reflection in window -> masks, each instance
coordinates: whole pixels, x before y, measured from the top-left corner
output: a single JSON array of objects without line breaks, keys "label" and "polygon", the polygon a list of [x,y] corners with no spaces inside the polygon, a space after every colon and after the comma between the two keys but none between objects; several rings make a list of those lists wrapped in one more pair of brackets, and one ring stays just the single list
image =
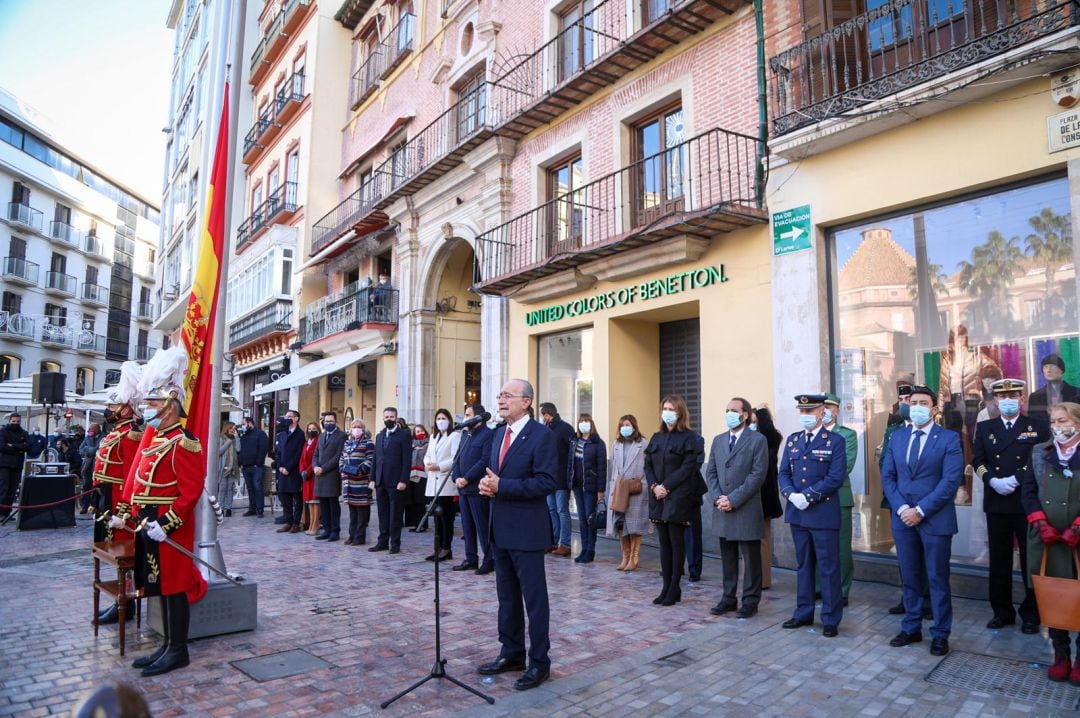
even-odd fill
[{"label": "reflection in window", "polygon": [[593,413],[593,329],[574,331],[541,337],[539,341],[538,402],[553,402],[563,417],[572,422],[579,413]]}]

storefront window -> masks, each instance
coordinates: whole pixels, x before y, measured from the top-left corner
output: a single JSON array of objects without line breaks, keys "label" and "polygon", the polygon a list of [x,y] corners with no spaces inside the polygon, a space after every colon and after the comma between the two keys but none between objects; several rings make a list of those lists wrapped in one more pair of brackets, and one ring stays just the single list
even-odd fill
[{"label": "storefront window", "polygon": [[[890,518],[883,508],[878,456],[886,426],[897,419],[896,383],[926,384],[938,392],[938,423],[961,434],[967,462],[964,482],[956,497],[960,533],[953,542],[954,562],[986,563],[987,539],[981,480],[973,480],[971,441],[977,421],[999,416],[989,385],[1002,376],[1027,380],[1030,392],[1037,392],[1048,384],[1040,366],[1044,358],[1055,353],[1066,363],[1065,382],[1075,386],[1080,379],[1076,284],[1067,181],[1063,177],[866,223],[830,233],[834,365],[834,384],[843,401],[843,421],[860,435],[859,458],[851,480],[856,497],[854,540],[856,551],[891,552]],[[1045,412],[1044,391],[1033,396],[1025,412]]]},{"label": "storefront window", "polygon": [[593,331],[592,328],[540,337],[537,397],[537,402],[553,402],[565,420],[576,426],[578,413],[593,413]]}]

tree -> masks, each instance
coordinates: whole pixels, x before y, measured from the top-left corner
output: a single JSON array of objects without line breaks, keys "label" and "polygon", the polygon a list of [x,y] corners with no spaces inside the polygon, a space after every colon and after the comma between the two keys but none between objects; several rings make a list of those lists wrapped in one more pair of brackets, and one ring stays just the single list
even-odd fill
[{"label": "tree", "polygon": [[986,242],[973,248],[970,262],[965,260],[958,263],[959,275],[958,280],[959,288],[972,296],[980,307],[985,320],[989,315],[987,310],[992,306],[1005,308],[1006,318],[1012,319],[1006,289],[1014,283],[1019,261],[1024,255],[1019,246],[1020,241],[1019,237],[1006,238],[996,229],[989,233]]},{"label": "tree", "polygon": [[[932,287],[936,295],[940,295],[949,296],[949,290],[947,285],[948,275],[944,273],[941,265],[932,263],[927,264],[927,270],[931,280]],[[914,265],[909,268],[909,279],[907,287],[909,295],[912,299],[916,299],[918,295],[918,267]]]},{"label": "tree", "polygon": [[1026,237],[1026,245],[1028,254],[1043,265],[1045,271],[1047,300],[1052,296],[1055,275],[1059,266],[1071,260],[1072,256],[1072,242],[1071,219],[1068,215],[1058,215],[1049,207],[1044,207],[1038,215],[1031,217],[1028,221],[1034,232]]}]

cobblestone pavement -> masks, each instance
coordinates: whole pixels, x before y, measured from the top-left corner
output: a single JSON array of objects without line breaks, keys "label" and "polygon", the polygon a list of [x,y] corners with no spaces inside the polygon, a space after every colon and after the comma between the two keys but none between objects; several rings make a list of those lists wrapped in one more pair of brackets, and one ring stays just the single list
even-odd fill
[{"label": "cobblestone pavement", "polygon": [[[989,716],[1063,715],[1062,709],[998,694],[946,687],[925,679],[941,660],[928,655],[928,642],[897,650],[886,645],[899,623],[884,610],[897,600],[897,588],[857,581],[837,639],[824,639],[819,629],[781,630],[793,607],[794,575],[778,569],[758,615],[748,621],[708,615],[719,594],[720,562],[707,558],[702,582],[684,585],[682,604],[662,609],[650,603],[660,586],[655,550],[644,549],[642,570],[627,575],[613,570],[619,544],[601,539],[596,563],[584,566],[553,557],[547,560],[552,610],[553,679],[537,690],[519,693],[511,689],[516,673],[482,681],[474,666],[497,655],[495,576],[443,571],[443,644],[450,674],[496,697],[491,707],[446,681],[430,683],[383,712],[377,704],[426,674],[433,661],[432,565],[422,559],[430,552],[431,534],[406,534],[402,555],[370,554],[363,548],[317,542],[303,534],[276,534],[268,513],[264,520],[234,516],[220,528],[229,568],[259,583],[259,623],[257,631],[191,642],[192,667],[147,680],[129,667],[130,660],[158,645],[150,631],[130,632],[127,658],[119,659],[114,625],[94,639],[89,621],[92,601],[89,521],[80,520],[74,529],[16,532],[11,525],[0,528],[0,715],[39,716],[66,712],[87,687],[104,676],[131,682],[144,692],[156,716],[311,715],[531,715],[553,718],[564,715]],[[952,648],[956,651],[1015,659],[1022,684],[1048,689],[1044,665],[1051,653],[1045,636],[1023,636],[1015,626],[996,633],[983,627],[990,614],[986,602],[957,599]],[[332,666],[285,679],[257,682],[231,665],[233,661],[303,648]]]}]

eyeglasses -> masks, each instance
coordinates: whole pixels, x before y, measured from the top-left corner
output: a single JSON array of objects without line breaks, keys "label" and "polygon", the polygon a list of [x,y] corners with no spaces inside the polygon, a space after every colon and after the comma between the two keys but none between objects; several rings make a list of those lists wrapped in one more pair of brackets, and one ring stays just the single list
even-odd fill
[{"label": "eyeglasses", "polygon": [[498,400],[505,400],[515,398],[526,398],[525,395],[515,395],[504,392],[497,395]]}]

